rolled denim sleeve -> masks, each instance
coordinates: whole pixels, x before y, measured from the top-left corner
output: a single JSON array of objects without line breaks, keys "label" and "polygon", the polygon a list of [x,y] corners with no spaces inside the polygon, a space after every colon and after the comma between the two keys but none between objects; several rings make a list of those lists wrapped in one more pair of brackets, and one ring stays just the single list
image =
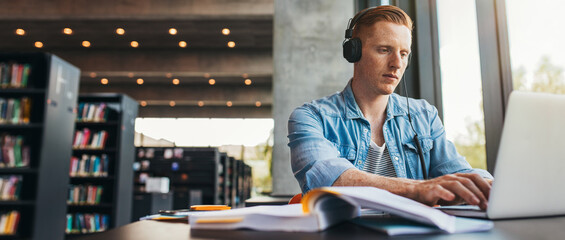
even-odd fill
[{"label": "rolled denim sleeve", "polygon": [[430,153],[430,178],[436,177],[448,174],[459,173],[474,173],[478,174],[484,178],[493,179],[493,176],[488,172],[482,169],[473,169],[463,156],[458,153],[454,144],[446,138],[445,129],[437,113],[437,109],[430,105],[428,113],[431,120],[431,136],[434,142],[434,146]]},{"label": "rolled denim sleeve", "polygon": [[289,119],[288,124],[288,135],[289,141],[288,145],[291,151],[291,164],[292,170],[304,194],[314,188],[325,186],[331,186],[343,172],[350,168],[354,168],[353,164],[345,158],[340,158],[336,146],[324,137],[323,122],[318,112],[307,105],[304,105],[294,110]]}]

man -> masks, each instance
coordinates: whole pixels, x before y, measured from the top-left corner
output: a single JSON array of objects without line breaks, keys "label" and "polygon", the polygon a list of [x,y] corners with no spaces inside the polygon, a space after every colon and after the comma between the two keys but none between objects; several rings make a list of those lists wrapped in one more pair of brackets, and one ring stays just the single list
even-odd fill
[{"label": "man", "polygon": [[[472,169],[463,157],[457,153],[453,144],[446,139],[444,128],[437,114],[437,109],[423,100],[407,99],[393,92],[401,80],[409,60],[412,37],[412,21],[406,13],[394,6],[381,6],[362,11],[353,18],[349,29],[353,29],[353,39],[358,38],[360,46],[359,59],[351,59],[347,56],[348,60],[355,63],[353,77],[342,92],[308,103],[294,110],[290,117],[288,124],[292,166],[294,174],[304,192],[323,186],[373,186],[429,205],[442,204],[452,204],[466,202],[486,209],[492,176],[484,170]],[[350,49],[344,49],[344,55],[349,55]],[[429,180],[422,180],[425,175],[429,175]],[[418,142],[413,138],[417,134]],[[419,150],[423,159],[419,157]]]}]

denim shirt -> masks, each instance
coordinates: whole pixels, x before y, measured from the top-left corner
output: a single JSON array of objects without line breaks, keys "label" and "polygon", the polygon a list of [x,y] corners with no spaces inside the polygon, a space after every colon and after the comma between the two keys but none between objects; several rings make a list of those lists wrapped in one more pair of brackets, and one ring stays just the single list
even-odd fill
[{"label": "denim shirt", "polygon": [[[355,100],[350,81],[343,91],[305,104],[295,109],[288,120],[289,141],[288,145],[291,151],[291,160],[292,170],[303,192],[322,186],[331,186],[342,173],[351,168],[363,169],[370,146],[371,136],[370,124],[363,115]],[[453,173],[476,173],[485,178],[492,178],[491,174],[481,169],[472,169],[464,157],[458,154],[453,143],[446,139],[444,127],[437,113],[437,109],[424,100],[409,99],[412,122],[420,140],[428,175],[431,178]],[[398,178],[423,179],[422,169],[413,138],[414,133],[409,123],[405,98],[396,94],[390,94],[386,111],[387,116],[382,129],[386,144]]]}]

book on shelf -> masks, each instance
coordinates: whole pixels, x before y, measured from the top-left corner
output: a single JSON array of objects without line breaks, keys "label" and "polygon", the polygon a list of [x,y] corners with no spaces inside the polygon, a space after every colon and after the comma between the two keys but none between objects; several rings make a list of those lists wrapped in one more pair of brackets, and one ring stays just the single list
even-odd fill
[{"label": "book on shelf", "polygon": [[93,155],[83,154],[80,159],[78,157],[74,156],[71,157],[69,174],[72,177],[104,177],[108,176],[109,159],[107,154]]},{"label": "book on shelf", "polygon": [[93,132],[88,128],[82,128],[84,129],[75,131],[75,134],[73,142],[73,149],[102,149],[105,147],[108,136],[108,132],[104,130]]},{"label": "book on shelf", "polygon": [[7,134],[1,135],[0,133],[0,168],[25,167],[29,166],[30,160],[30,147],[24,143],[24,136],[20,135],[11,135]]},{"label": "book on shelf", "polygon": [[16,233],[18,228],[20,217],[20,212],[16,210],[11,210],[13,211],[5,212],[0,212],[0,235],[12,235]]},{"label": "book on shelf", "polygon": [[31,72],[31,65],[27,64],[22,64],[10,62],[7,63],[3,62],[0,65],[0,88],[23,88],[27,87],[28,80]]},{"label": "book on shelf", "polygon": [[98,232],[107,230],[109,226],[109,215],[105,214],[91,213],[75,213],[66,215],[67,221],[66,232],[67,234],[90,233]]},{"label": "book on shelf", "polygon": [[78,112],[76,121],[79,122],[106,122],[108,117],[108,109],[106,103],[79,103],[78,109],[77,113]]},{"label": "book on shelf", "polygon": [[26,97],[20,98],[0,98],[0,124],[28,124],[30,121],[31,102],[30,98]]},{"label": "book on shelf", "polygon": [[101,199],[103,191],[103,186],[86,184],[87,185],[70,185],[69,188],[69,195],[68,193],[69,198],[67,201],[68,204],[79,205],[95,205],[100,204]]},{"label": "book on shelf", "polygon": [[22,176],[20,175],[0,175],[0,200],[5,201],[12,201],[19,200],[19,196],[21,191],[22,180]]},{"label": "book on shelf", "polygon": [[[321,231],[339,223],[361,217],[362,209],[369,209],[399,217],[435,232],[450,233],[481,231],[490,230],[493,226],[493,222],[485,220],[479,220],[465,221],[466,219],[458,218],[446,214],[438,210],[407,198],[402,197],[381,189],[370,187],[325,187],[312,190],[303,196],[301,204],[294,204],[278,206],[258,206],[218,212],[211,212],[190,216],[189,221],[192,229],[234,229],[245,228],[263,231],[297,231],[312,232]],[[411,234],[419,233],[408,228],[400,234]],[[466,224],[459,224],[463,220]]]}]

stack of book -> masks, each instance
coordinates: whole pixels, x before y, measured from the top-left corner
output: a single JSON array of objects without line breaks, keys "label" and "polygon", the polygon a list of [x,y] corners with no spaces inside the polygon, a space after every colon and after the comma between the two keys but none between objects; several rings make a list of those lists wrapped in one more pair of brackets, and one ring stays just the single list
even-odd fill
[{"label": "stack of book", "polygon": [[0,176],[0,200],[7,201],[12,201],[19,200],[19,196],[21,191],[22,176],[20,175],[3,175],[5,176]]},{"label": "stack of book", "polygon": [[84,128],[81,130],[77,130],[74,137],[73,146],[74,149],[104,149],[108,135],[107,131],[103,130],[97,132],[93,132],[88,128]]},{"label": "stack of book", "polygon": [[24,137],[21,135],[12,135],[6,134],[0,136],[0,168],[17,167],[25,167],[29,166],[30,160],[30,147],[24,144]]},{"label": "stack of book", "polygon": [[76,121],[79,122],[106,122],[108,117],[108,113],[107,106],[105,103],[97,103],[99,104],[91,103],[79,103],[78,112]]},{"label": "stack of book", "polygon": [[86,184],[87,185],[70,185],[69,190],[69,199],[67,200],[68,204],[85,205],[95,205],[100,204],[103,191],[103,186]]},{"label": "stack of book", "polygon": [[7,63],[0,63],[0,86],[3,88],[23,88],[27,87],[27,85],[31,70],[31,66],[29,64]]},{"label": "stack of book", "polygon": [[12,211],[6,212],[0,212],[0,234],[3,235],[11,235],[15,234],[18,227],[18,224],[20,219],[20,215],[19,211],[13,210]]},{"label": "stack of book", "polygon": [[80,160],[76,156],[71,157],[70,169],[69,173],[71,177],[103,177],[108,176],[109,159],[107,154],[101,154],[100,156],[94,155],[83,154]]},{"label": "stack of book", "polygon": [[109,224],[109,216],[106,214],[99,214],[77,213],[72,214],[67,214],[67,222],[66,233],[70,234],[75,233],[90,233],[104,231],[108,228]]},{"label": "stack of book", "polygon": [[0,98],[0,124],[27,124],[30,122],[31,102],[30,98],[26,97],[20,98]]}]

